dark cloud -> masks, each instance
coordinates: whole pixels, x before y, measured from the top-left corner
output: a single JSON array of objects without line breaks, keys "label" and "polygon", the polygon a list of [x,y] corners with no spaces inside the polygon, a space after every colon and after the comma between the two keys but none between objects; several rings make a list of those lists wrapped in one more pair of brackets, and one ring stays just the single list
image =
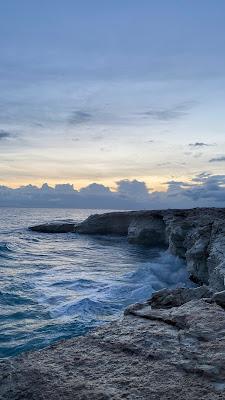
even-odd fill
[{"label": "dark cloud", "polygon": [[[221,206],[225,206],[225,175],[203,175],[196,178],[198,179],[193,179],[193,184],[190,184],[189,189],[184,192],[183,194],[188,197],[195,201],[201,202],[206,201],[208,202],[207,205],[216,206],[219,202]],[[196,180],[199,183],[195,184]]]},{"label": "dark cloud", "polygon": [[81,194],[88,195],[107,195],[111,193],[110,189],[102,184],[93,183],[82,189],[80,191]]},{"label": "dark cloud", "polygon": [[203,142],[197,142],[193,143],[190,143],[189,146],[193,148],[200,148],[205,147],[212,146],[212,144],[208,144]]},{"label": "dark cloud", "polygon": [[0,130],[0,140],[7,139],[13,136],[10,132],[4,130]]},{"label": "dark cloud", "polygon": [[127,179],[123,180],[121,180],[117,182],[117,191],[120,195],[131,198],[140,200],[144,200],[149,199],[149,192],[145,182],[142,182],[137,180],[133,180],[131,181]]},{"label": "dark cloud", "polygon": [[121,209],[149,209],[172,208],[187,208],[205,206],[205,207],[216,206],[225,207],[225,175],[212,175],[208,172],[204,172],[194,177],[191,181],[187,182],[172,180],[165,183],[168,186],[166,191],[157,192],[149,191],[145,182],[136,180],[130,180],[126,179],[118,181],[116,190],[112,191],[109,187],[97,183],[93,183],[83,188],[79,191],[75,189],[72,184],[59,184],[54,187],[49,186],[46,182],[41,188],[31,185],[24,186],[14,189],[4,186],[0,186],[0,206],[15,207],[61,207],[84,208]]},{"label": "dark cloud", "polygon": [[80,110],[74,110],[72,114],[69,118],[69,123],[72,125],[78,125],[86,123],[92,121],[92,120],[94,117],[91,113],[86,111]]},{"label": "dark cloud", "polygon": [[220,157],[216,157],[209,160],[209,162],[213,163],[214,162],[225,162],[225,156],[218,156]]},{"label": "dark cloud", "polygon": [[154,143],[156,141],[152,139],[150,139],[145,142],[147,143]]}]

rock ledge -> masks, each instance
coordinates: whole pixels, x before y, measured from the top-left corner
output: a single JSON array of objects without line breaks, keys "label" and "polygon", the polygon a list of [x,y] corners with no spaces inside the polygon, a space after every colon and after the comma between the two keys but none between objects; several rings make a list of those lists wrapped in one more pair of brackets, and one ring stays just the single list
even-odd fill
[{"label": "rock ledge", "polygon": [[97,329],[87,336],[61,342],[42,351],[31,352],[19,357],[3,361],[0,365],[0,400],[44,400],[80,400],[136,399],[167,400],[220,400],[225,398],[225,313],[223,308],[217,304],[217,300],[225,306],[225,292],[218,294],[213,294],[206,286],[195,289],[187,289],[163,290],[153,295],[152,299],[143,304],[138,304],[128,308],[122,321]]}]

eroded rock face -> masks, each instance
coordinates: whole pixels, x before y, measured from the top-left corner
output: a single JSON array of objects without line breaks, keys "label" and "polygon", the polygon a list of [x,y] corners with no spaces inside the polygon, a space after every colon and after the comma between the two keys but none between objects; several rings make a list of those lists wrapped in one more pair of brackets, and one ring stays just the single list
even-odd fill
[{"label": "eroded rock face", "polygon": [[159,246],[168,247],[168,238],[166,232],[166,226],[162,215],[157,213],[153,215],[139,215],[136,217],[132,218],[131,223],[129,224],[127,232],[130,243],[134,243],[146,245],[151,246]]},{"label": "eroded rock face", "polygon": [[196,283],[209,285],[216,290],[221,290],[225,289],[225,209],[205,208],[200,209],[180,210],[144,211],[122,212],[117,212],[92,215],[83,222],[76,226],[72,223],[57,223],[47,224],[31,227],[30,230],[49,233],[76,232],[81,234],[122,235],[127,235],[129,242],[138,244],[168,248],[171,253],[185,259],[187,263],[187,268],[190,274],[190,278]]},{"label": "eroded rock face", "polygon": [[19,357],[0,362],[0,400],[41,400],[46,398],[50,400],[110,400],[128,399],[175,400],[218,400],[225,399],[225,225],[225,209],[196,209],[185,210],[147,211],[94,215],[75,228],[76,232],[88,234],[108,234],[127,235],[130,242],[153,246],[166,246],[173,254],[186,259],[188,269],[193,279],[202,284],[209,284],[194,288],[164,289],[155,293],[146,303],[136,304],[128,307],[122,320],[98,329],[84,337],[64,341],[41,351],[31,352]]},{"label": "eroded rock face", "polygon": [[77,399],[94,400],[144,399],[159,400],[220,400],[225,398],[225,310],[214,301],[215,297],[208,288],[202,287],[195,289],[186,289],[164,290],[155,294],[152,299],[144,303],[129,308],[123,320],[98,329],[84,337],[63,341],[44,350],[27,353],[20,357],[2,361],[0,365],[0,400],[11,400],[21,399],[26,400],[72,400]]},{"label": "eroded rock face", "polygon": [[76,227],[76,232],[90,234],[116,234],[127,235],[130,242],[149,246],[158,246],[167,247],[171,253],[185,259],[187,263],[187,267],[192,280],[199,284],[209,284],[214,290],[221,290],[225,289],[225,209],[204,208],[200,209],[182,210],[142,211],[117,213],[109,213],[90,217],[85,221]]},{"label": "eroded rock face", "polygon": [[128,228],[136,213],[137,212],[115,212],[111,213],[99,214],[92,215],[85,220],[85,221],[80,224],[76,226],[76,232],[83,234],[100,234],[105,235],[109,234],[116,235],[127,235],[128,231]]}]

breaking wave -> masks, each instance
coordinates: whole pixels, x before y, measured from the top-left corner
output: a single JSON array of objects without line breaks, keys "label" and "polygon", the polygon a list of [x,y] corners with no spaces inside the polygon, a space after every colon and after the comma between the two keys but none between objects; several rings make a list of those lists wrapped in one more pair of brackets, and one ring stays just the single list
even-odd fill
[{"label": "breaking wave", "polygon": [[4,218],[4,209],[2,209],[1,224],[4,228],[0,236],[1,273],[0,278],[0,305],[1,309],[0,322],[0,357],[12,356],[21,352],[43,347],[60,339],[84,334],[89,330],[104,323],[118,318],[129,304],[145,300],[151,296],[153,292],[165,287],[190,286],[185,266],[182,261],[166,252],[128,244],[126,238],[110,237],[105,238],[100,236],[92,237],[69,234],[46,235],[26,230],[28,226],[44,220],[49,221],[61,218],[78,220],[86,217],[90,211],[84,215],[84,210],[25,210],[6,210]]}]

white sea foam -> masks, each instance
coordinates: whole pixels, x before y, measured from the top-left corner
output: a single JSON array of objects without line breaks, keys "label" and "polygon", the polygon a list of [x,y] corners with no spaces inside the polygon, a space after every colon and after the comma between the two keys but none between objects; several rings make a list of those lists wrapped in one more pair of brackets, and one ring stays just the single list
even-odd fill
[{"label": "white sea foam", "polygon": [[166,287],[186,286],[190,285],[184,263],[166,252],[160,252],[156,249],[151,249],[128,244],[126,238],[115,237],[91,236],[71,234],[46,235],[29,231],[25,227],[49,220],[62,219],[75,219],[84,218],[84,210],[6,210],[2,209],[1,214],[0,251],[1,266],[0,287],[0,302],[2,313],[0,321],[0,330],[1,338],[0,357],[16,354],[21,351],[44,346],[54,340],[64,337],[68,337],[85,333],[89,328],[119,317],[127,305],[149,298],[154,291]]}]

